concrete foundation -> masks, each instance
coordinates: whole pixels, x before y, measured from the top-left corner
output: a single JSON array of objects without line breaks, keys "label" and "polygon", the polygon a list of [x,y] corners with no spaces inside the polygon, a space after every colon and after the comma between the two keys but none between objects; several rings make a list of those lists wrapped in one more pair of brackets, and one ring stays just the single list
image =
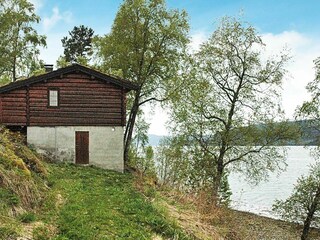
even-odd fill
[{"label": "concrete foundation", "polygon": [[106,169],[110,169],[122,172],[124,168],[123,151],[123,127],[99,127],[87,126],[89,127],[81,126],[69,126],[67,127],[61,126],[55,127],[27,127],[27,143],[32,146],[39,152],[47,154],[59,161],[70,161],[75,163],[75,131],[89,131],[89,164],[101,167]]}]

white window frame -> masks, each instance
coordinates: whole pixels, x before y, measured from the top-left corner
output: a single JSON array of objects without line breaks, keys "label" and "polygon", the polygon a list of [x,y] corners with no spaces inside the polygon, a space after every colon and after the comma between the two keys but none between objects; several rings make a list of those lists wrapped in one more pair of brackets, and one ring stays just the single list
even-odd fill
[{"label": "white window frame", "polygon": [[48,107],[59,107],[59,89],[48,89]]}]

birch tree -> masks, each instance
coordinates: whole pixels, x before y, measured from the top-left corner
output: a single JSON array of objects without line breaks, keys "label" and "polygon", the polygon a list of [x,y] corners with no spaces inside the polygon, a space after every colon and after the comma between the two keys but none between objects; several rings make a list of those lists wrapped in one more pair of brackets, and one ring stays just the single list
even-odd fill
[{"label": "birch tree", "polygon": [[[311,166],[309,175],[299,178],[293,192],[288,199],[281,201],[277,201],[274,205],[274,210],[280,214],[285,219],[297,222],[303,222],[303,230],[301,236],[301,240],[305,240],[309,239],[309,232],[312,223],[320,224],[320,147],[320,139],[318,138],[316,142],[317,146],[314,148],[310,148],[310,152],[312,156],[318,162]],[[315,73],[316,71],[315,79],[309,83],[306,88],[312,97],[309,101],[305,101],[296,111],[296,118],[304,120],[308,119],[307,123],[309,128],[311,129],[310,133],[314,135],[319,135],[320,131],[320,86],[319,88],[320,80],[320,57],[314,61],[315,65]]]},{"label": "birch tree", "polygon": [[287,54],[279,54],[278,57],[262,60],[262,54],[260,50],[265,46],[261,38],[253,27],[236,19],[225,17],[210,38],[202,45],[200,50],[195,56],[183,79],[185,88],[178,92],[171,106],[172,134],[176,136],[184,136],[188,145],[185,149],[183,158],[188,158],[188,162],[197,168],[191,167],[197,173],[190,173],[189,177],[196,175],[199,184],[209,189],[214,199],[219,198],[219,192],[222,186],[222,180],[227,171],[239,171],[252,181],[258,181],[267,178],[269,172],[280,171],[285,168],[285,150],[280,151],[275,145],[284,143],[293,137],[295,133],[286,122],[275,124],[276,121],[284,121],[284,114],[281,108],[281,84],[286,72],[284,66],[288,59]]},{"label": "birch tree", "polygon": [[[128,162],[128,155],[136,122],[137,114],[142,106],[155,101],[163,101],[167,99],[170,94],[167,90],[171,88],[167,86],[175,86],[174,82],[175,78],[179,71],[179,64],[188,40],[187,36],[189,27],[187,20],[187,15],[185,11],[171,10],[167,9],[166,5],[164,0],[126,0],[120,7],[115,19],[110,33],[96,40],[97,51],[101,61],[100,67],[103,71],[111,73],[117,72],[124,78],[132,81],[138,85],[138,89],[129,96],[128,106],[129,114],[125,131],[124,144],[125,142],[124,152],[125,162]],[[174,91],[175,87],[170,90]]]},{"label": "birch tree", "polygon": [[285,200],[277,200],[273,207],[274,211],[278,212],[283,218],[290,221],[299,222],[303,222],[303,230],[301,236],[301,240],[305,240],[309,239],[309,234],[310,228],[312,223],[320,224],[320,163],[311,166],[309,176],[303,176],[299,178],[290,197]]},{"label": "birch tree", "polygon": [[16,81],[20,77],[30,75],[34,68],[40,67],[38,58],[39,54],[38,46],[46,46],[46,37],[38,34],[36,30],[33,28],[33,24],[39,23],[40,19],[35,13],[34,6],[26,0],[0,0],[0,36],[1,40],[0,47],[0,74],[4,74],[9,75],[12,81]]}]

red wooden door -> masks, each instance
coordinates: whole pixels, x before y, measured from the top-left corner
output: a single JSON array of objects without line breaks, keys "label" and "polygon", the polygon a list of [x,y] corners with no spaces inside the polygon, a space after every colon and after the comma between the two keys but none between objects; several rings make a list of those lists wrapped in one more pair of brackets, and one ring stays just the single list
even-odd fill
[{"label": "red wooden door", "polygon": [[89,132],[85,131],[76,131],[76,138],[75,136],[76,142],[75,144],[76,148],[76,161],[75,159],[76,164],[89,164]]}]

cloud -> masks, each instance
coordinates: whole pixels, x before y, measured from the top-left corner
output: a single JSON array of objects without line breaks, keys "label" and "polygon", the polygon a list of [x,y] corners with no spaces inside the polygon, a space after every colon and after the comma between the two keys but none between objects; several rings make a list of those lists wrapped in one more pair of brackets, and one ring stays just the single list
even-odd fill
[{"label": "cloud", "polygon": [[151,106],[152,105],[143,106],[142,109],[146,114],[145,116],[148,123],[150,123],[150,127],[148,132],[149,134],[164,135],[168,135],[168,132],[166,128],[166,124],[169,119],[169,116],[166,110],[161,107],[159,103],[155,103],[155,104]]},{"label": "cloud", "polygon": [[[288,53],[291,58],[286,66],[288,72],[284,79],[282,97],[282,104],[288,118],[292,119],[296,108],[309,98],[309,94],[305,88],[308,82],[312,81],[315,76],[314,64],[313,61],[318,57],[320,57],[320,36],[309,36],[309,35],[294,31],[285,31],[278,34],[268,33],[264,33],[261,35],[262,39],[266,46],[262,51],[262,59],[266,59],[269,57],[275,57],[282,53]],[[191,41],[189,45],[192,51],[198,51],[202,43],[208,39],[210,33],[199,31],[192,35],[191,36]]]},{"label": "cloud", "polygon": [[38,10],[41,9],[44,3],[44,0],[29,0],[29,2],[33,4],[36,12],[40,11]]},{"label": "cloud", "polygon": [[289,55],[292,57],[287,66],[288,73],[284,81],[282,98],[283,100],[282,104],[288,118],[293,119],[294,112],[298,105],[301,105],[304,101],[309,99],[309,94],[305,88],[308,82],[312,81],[315,76],[314,64],[313,62],[320,54],[320,39],[316,37],[312,37],[305,34],[293,31],[286,31],[279,34],[266,33],[261,36],[266,46],[266,55],[275,55],[281,52],[285,48],[289,49]]},{"label": "cloud", "polygon": [[[169,134],[167,128],[166,130],[166,125],[169,119],[169,116],[167,111],[160,106],[160,104],[155,104],[152,106],[145,106],[144,105],[143,110],[146,114],[146,121],[151,124],[148,132],[151,134],[162,135],[167,135]],[[197,32],[191,35],[191,40],[188,47],[189,47],[190,51],[191,52],[195,52],[199,50],[202,43],[206,41],[208,37],[207,33],[202,31],[197,31]]]},{"label": "cloud", "polygon": [[44,31],[47,32],[55,26],[58,22],[62,21],[66,23],[70,23],[72,19],[72,14],[70,11],[66,11],[62,13],[61,14],[58,7],[54,7],[52,10],[52,15],[49,17],[45,17],[42,22]]},{"label": "cloud", "polygon": [[201,44],[205,42],[208,38],[208,34],[207,33],[202,31],[199,31],[191,35],[191,40],[189,44],[189,47],[191,51],[196,51],[200,50]]},{"label": "cloud", "polygon": [[295,31],[285,31],[279,34],[274,34],[270,33],[262,34],[262,38],[265,43],[266,43],[267,47],[267,49],[271,49],[278,52],[282,50],[285,47],[289,48],[289,50],[293,51],[292,54],[295,54],[297,50],[304,47],[312,42],[312,40],[302,34]]},{"label": "cloud", "polygon": [[62,45],[61,40],[65,35],[65,33],[61,32],[57,33],[47,33],[47,47],[40,50],[40,59],[42,59],[45,63],[50,64],[55,64],[59,56],[63,54],[63,49]]},{"label": "cloud", "polygon": [[[282,104],[288,118],[292,120],[295,109],[310,97],[305,88],[308,82],[312,81],[315,76],[314,64],[313,61],[320,56],[320,36],[309,36],[305,34],[294,31],[285,31],[278,34],[268,33],[262,34],[262,38],[266,46],[263,52],[263,59],[267,56],[275,56],[280,54],[284,49],[288,49],[291,58],[286,67],[288,73],[284,80],[282,95]],[[147,120],[151,123],[149,133],[161,135],[168,134],[168,133],[164,126],[168,118],[168,114],[159,106],[156,107],[152,113],[147,114]],[[204,32],[196,32],[191,38],[190,48],[194,51],[199,50],[201,44],[208,39],[208,35]]]}]

